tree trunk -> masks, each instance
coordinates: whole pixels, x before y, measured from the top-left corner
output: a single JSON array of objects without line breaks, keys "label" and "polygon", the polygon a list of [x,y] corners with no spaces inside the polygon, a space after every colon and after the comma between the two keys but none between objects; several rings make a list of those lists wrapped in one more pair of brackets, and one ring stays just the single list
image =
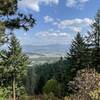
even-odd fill
[{"label": "tree trunk", "polygon": [[16,87],[15,80],[15,76],[13,79],[13,100],[16,100]]}]

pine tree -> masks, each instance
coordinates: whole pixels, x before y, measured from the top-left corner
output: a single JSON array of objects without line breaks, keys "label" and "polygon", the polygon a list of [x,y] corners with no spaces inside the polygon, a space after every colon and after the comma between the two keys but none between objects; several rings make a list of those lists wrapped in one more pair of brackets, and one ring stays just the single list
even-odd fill
[{"label": "pine tree", "polygon": [[92,51],[91,56],[92,60],[91,58],[92,62],[92,66],[95,67],[100,73],[100,11],[99,9],[96,15],[95,19],[92,25],[91,24],[92,32],[88,32],[90,33],[88,39],[89,43],[89,47],[91,50]]},{"label": "pine tree", "polygon": [[0,0],[0,21],[4,23],[7,29],[12,29],[10,30],[14,29],[18,29],[23,28],[25,30],[27,30],[34,25],[35,21],[35,19],[31,16],[33,15],[26,15],[22,13],[18,10],[18,2],[21,0]]},{"label": "pine tree", "polygon": [[[35,25],[35,20],[32,15],[33,14],[25,15],[25,14],[20,12],[18,9],[18,2],[21,0],[0,0],[0,45],[3,44],[9,40],[8,37],[12,32],[12,30],[17,29],[23,28],[25,31],[29,30],[29,28],[33,27],[34,23]],[[5,30],[10,30],[8,31]],[[1,51],[0,54],[1,56]]]},{"label": "pine tree", "polygon": [[[25,31],[29,30],[29,28],[33,27],[34,23],[35,25],[35,20],[32,15],[33,14],[25,15],[25,14],[20,12],[18,8],[18,2],[21,0],[0,0],[0,46],[6,42],[8,42],[9,38],[8,38],[10,34],[11,36],[12,30],[16,29],[20,29],[21,28],[25,30]],[[6,69],[6,67],[2,65],[1,59],[5,61],[2,61],[7,63],[5,64],[9,64],[7,65],[6,66],[7,66],[12,63],[13,61],[14,63],[13,58],[13,56],[11,59],[11,55],[12,53],[4,51],[2,53],[0,50],[0,86],[2,86],[2,82],[4,82],[4,79],[6,84],[4,85],[8,84],[11,79],[11,77],[9,78],[8,72],[6,75],[6,71],[10,71]],[[21,60],[20,59],[20,64],[21,64],[22,59],[24,63],[27,59],[27,56],[26,58],[23,54],[20,58]],[[21,48],[17,51],[20,52],[21,52]],[[13,48],[14,44],[14,43],[11,44]],[[9,48],[9,50],[10,52],[11,48]],[[17,58],[15,59],[14,57],[14,60],[18,59]],[[20,48],[20,45],[16,45],[19,46]],[[10,31],[5,31],[8,30]],[[7,55],[7,60],[6,58]],[[23,62],[22,65],[24,64]],[[6,76],[6,81],[5,79]],[[17,42],[16,40],[15,42]],[[11,60],[12,58],[12,62]],[[8,78],[8,82],[7,80]]]},{"label": "pine tree", "polygon": [[16,100],[16,90],[17,86],[23,85],[22,84],[22,79],[24,74],[26,74],[26,68],[28,64],[28,59],[26,55],[22,53],[22,50],[18,40],[16,38],[14,34],[11,36],[11,40],[10,43],[8,47],[8,51],[5,52],[5,57],[3,59],[3,67],[4,65],[3,69],[4,68],[3,72],[4,70],[3,75],[4,76],[3,79],[4,81],[3,82],[4,84],[2,85],[7,86],[11,86],[12,88],[13,100]]},{"label": "pine tree", "polygon": [[70,66],[68,67],[70,67],[70,71],[73,72],[74,76],[76,74],[77,70],[79,70],[88,66],[88,57],[87,48],[84,38],[79,34],[81,33],[78,33],[75,38],[72,42],[70,50],[66,58],[67,58],[67,62],[68,61]]}]

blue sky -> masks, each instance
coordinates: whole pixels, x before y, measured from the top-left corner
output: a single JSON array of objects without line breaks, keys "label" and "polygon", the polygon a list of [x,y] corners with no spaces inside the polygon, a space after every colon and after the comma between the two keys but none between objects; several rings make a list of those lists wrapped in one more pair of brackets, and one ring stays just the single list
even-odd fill
[{"label": "blue sky", "polygon": [[84,36],[89,29],[89,27],[92,22],[97,10],[100,9],[100,0],[22,0],[21,2],[20,0],[18,7],[19,5],[20,11],[21,11],[26,14],[32,14],[36,20],[36,24],[30,31],[26,32],[22,30],[16,31],[16,34],[18,38],[21,42],[21,44],[26,45],[39,45],[56,44],[70,44],[73,38],[76,34],[77,32],[81,32],[82,36],[83,34]]}]

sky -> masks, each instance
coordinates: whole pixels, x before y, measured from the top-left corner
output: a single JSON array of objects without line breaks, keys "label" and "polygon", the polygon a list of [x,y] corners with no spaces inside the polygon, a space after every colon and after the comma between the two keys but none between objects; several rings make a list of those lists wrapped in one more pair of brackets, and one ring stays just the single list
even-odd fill
[{"label": "sky", "polygon": [[90,26],[93,21],[94,18],[98,9],[100,9],[100,0],[21,0],[23,1],[19,1],[18,5],[20,11],[26,14],[32,14],[33,16],[36,20],[36,24],[27,32],[22,30],[16,30],[16,32],[15,32],[22,45],[40,45],[57,44],[64,44],[69,45],[74,37],[77,33],[78,32],[80,32],[83,36],[87,34],[88,33],[86,32],[90,30]]}]

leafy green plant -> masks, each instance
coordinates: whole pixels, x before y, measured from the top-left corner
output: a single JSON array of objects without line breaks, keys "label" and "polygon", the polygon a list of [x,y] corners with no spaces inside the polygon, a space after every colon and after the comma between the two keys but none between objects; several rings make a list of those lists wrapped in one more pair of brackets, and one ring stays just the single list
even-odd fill
[{"label": "leafy green plant", "polygon": [[60,86],[58,82],[56,80],[52,79],[50,81],[49,79],[43,88],[44,93],[48,95],[48,94],[52,93],[56,96],[59,96],[60,94]]}]

